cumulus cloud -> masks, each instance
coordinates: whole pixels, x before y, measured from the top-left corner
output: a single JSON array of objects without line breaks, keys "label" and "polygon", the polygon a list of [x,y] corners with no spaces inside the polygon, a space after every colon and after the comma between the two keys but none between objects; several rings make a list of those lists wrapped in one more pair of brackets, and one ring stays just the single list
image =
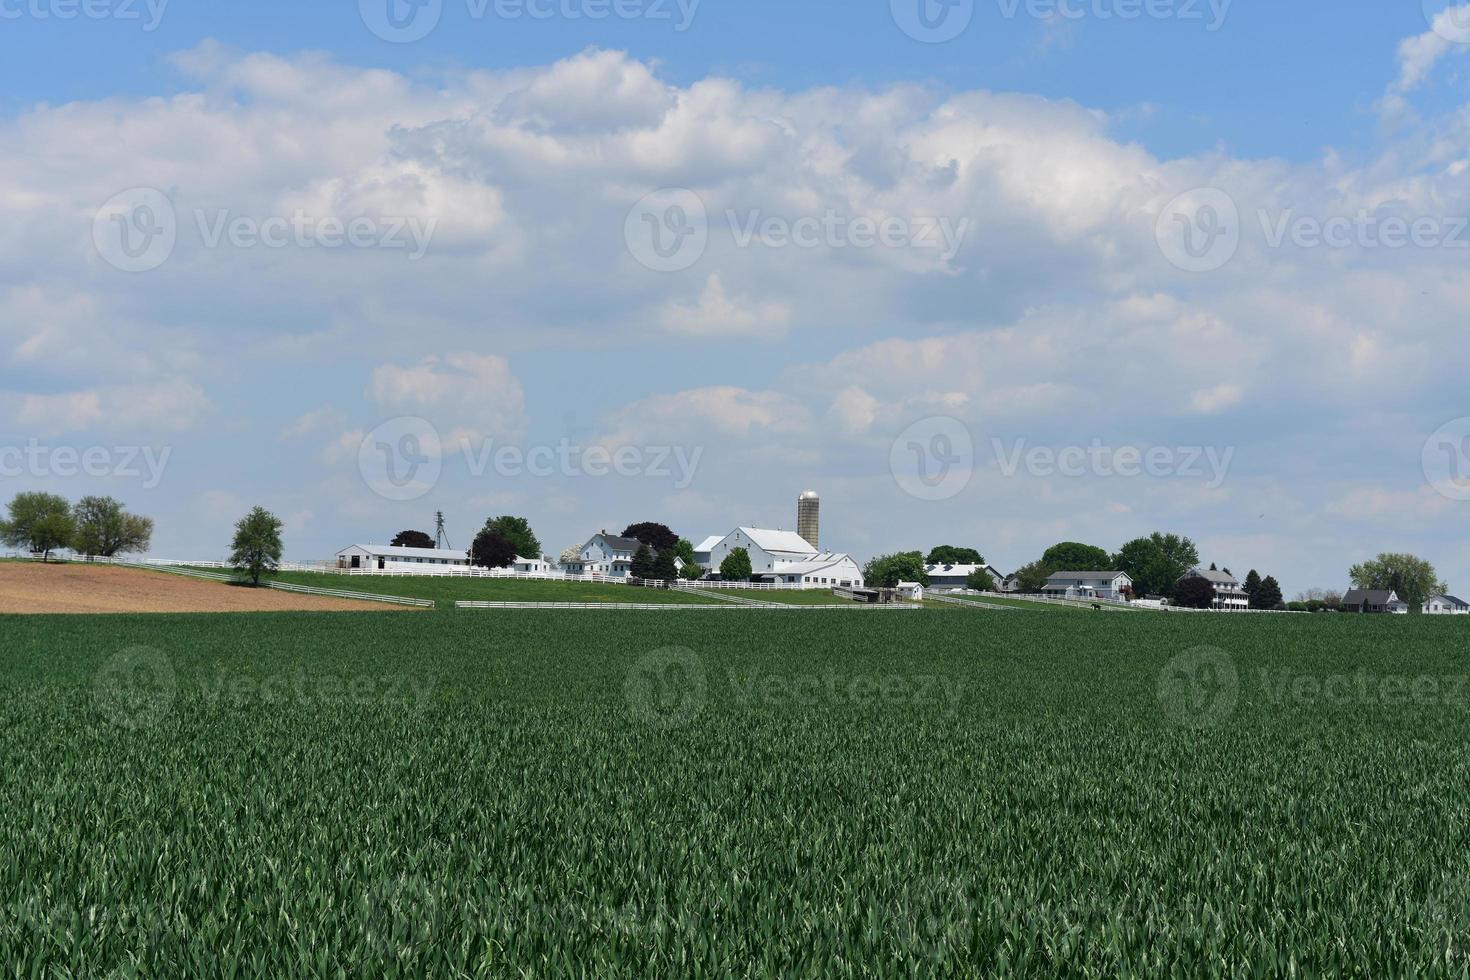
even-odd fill
[{"label": "cumulus cloud", "polygon": [[514,437],[523,430],[526,422],[524,389],[512,373],[508,361],[500,356],[469,353],[456,353],[443,356],[432,356],[410,365],[382,365],[373,371],[368,395],[379,407],[404,414],[420,414],[445,431],[453,430],[475,437]]},{"label": "cumulus cloud", "polygon": [[734,298],[728,295],[718,273],[711,273],[696,303],[689,305],[673,302],[664,307],[660,320],[671,333],[698,337],[778,336],[784,333],[791,320],[791,308],[787,303]]}]

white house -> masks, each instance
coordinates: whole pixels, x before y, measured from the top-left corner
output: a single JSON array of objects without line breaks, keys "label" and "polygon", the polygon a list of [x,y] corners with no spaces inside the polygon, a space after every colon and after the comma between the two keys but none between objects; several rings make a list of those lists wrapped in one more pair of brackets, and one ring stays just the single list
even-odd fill
[{"label": "white house", "polygon": [[833,552],[820,552],[796,532],[745,527],[739,527],[708,547],[708,568],[716,572],[730,552],[738,548],[744,548],[750,556],[754,581],[819,587],[834,586],[859,587],[864,584],[861,569],[848,554]]},{"label": "white house", "polygon": [[896,588],[899,594],[907,601],[922,601],[924,594],[924,588],[921,583],[913,582],[899,582]]},{"label": "white house", "polygon": [[928,564],[925,569],[929,577],[931,590],[965,590],[970,575],[977,571],[983,571],[989,574],[997,591],[1003,591],[1007,577],[991,564],[972,565],[968,564]]},{"label": "white house", "polygon": [[1216,570],[1203,570],[1196,568],[1181,578],[1180,582],[1188,578],[1203,578],[1212,586],[1215,596],[1212,608],[1225,611],[1237,611],[1249,609],[1249,597],[1233,574]]},{"label": "white house", "polygon": [[604,530],[593,536],[580,548],[576,559],[562,564],[567,573],[577,575],[597,575],[619,578],[630,577],[632,559],[643,543],[634,538],[624,538],[609,534]]},{"label": "white house", "polygon": [[1042,590],[1045,595],[1061,598],[1122,600],[1132,590],[1132,579],[1126,573],[1117,571],[1064,571],[1051,574]]},{"label": "white house", "polygon": [[1433,615],[1470,615],[1470,605],[1454,596],[1437,594],[1430,597],[1424,604],[1423,613]]}]

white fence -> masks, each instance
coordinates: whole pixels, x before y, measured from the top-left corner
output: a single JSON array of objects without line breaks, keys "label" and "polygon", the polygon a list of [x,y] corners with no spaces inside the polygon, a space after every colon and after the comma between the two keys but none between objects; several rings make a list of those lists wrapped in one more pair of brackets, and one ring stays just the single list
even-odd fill
[{"label": "white fence", "polygon": [[710,611],[714,610],[779,612],[884,610],[922,610],[922,606],[915,604],[890,604],[884,605],[862,604],[826,605],[732,604],[716,605],[669,603],[664,604],[608,603],[506,602],[456,601],[455,609],[504,609],[623,610],[660,611]]},{"label": "white fence", "polygon": [[[264,586],[272,589],[301,594],[433,609],[436,605],[434,600],[335,590],[275,582],[264,582]],[[171,574],[219,582],[233,582],[237,580],[235,576],[183,567],[183,563],[170,564],[150,564],[126,562],[119,560],[109,563],[125,567],[137,567],[161,571]]]}]

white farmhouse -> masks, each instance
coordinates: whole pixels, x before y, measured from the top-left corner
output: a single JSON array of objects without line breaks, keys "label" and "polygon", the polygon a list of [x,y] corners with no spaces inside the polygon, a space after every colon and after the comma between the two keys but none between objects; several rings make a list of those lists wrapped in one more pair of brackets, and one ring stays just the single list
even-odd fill
[{"label": "white farmhouse", "polygon": [[1214,592],[1213,609],[1225,611],[1240,611],[1249,609],[1249,596],[1244,590],[1239,581],[1233,574],[1213,569],[1202,570],[1197,567],[1181,578],[1180,582],[1190,578],[1202,578],[1210,584]]},{"label": "white farmhouse", "polygon": [[1042,590],[1046,596],[1074,599],[1098,599],[1121,600],[1132,590],[1132,579],[1126,573],[1117,571],[1065,571],[1051,574]]},{"label": "white farmhouse", "polygon": [[973,565],[969,564],[929,564],[924,568],[930,580],[930,590],[966,590],[969,576],[977,571],[984,571],[990,576],[997,591],[1002,591],[1007,577],[992,565],[988,564]]},{"label": "white farmhouse", "polygon": [[739,527],[708,547],[708,568],[716,572],[729,553],[738,548],[746,549],[750,557],[754,581],[817,587],[831,586],[862,587],[863,581],[861,569],[849,555],[835,552],[820,552],[797,532],[744,527]]},{"label": "white farmhouse", "polygon": [[578,551],[577,557],[573,560],[563,562],[563,569],[570,575],[596,575],[617,578],[630,577],[633,557],[643,544],[635,538],[625,538],[611,535],[604,530],[591,537]]},{"label": "white farmhouse", "polygon": [[1470,615],[1470,605],[1454,596],[1439,594],[1429,597],[1423,607],[1423,613],[1429,615]]}]

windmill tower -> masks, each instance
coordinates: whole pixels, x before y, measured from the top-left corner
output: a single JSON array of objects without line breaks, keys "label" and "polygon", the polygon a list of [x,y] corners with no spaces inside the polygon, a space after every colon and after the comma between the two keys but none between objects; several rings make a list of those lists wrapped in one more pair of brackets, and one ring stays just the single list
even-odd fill
[{"label": "windmill tower", "polygon": [[451,546],[448,541],[444,518],[442,511],[436,511],[436,540],[435,547],[440,549],[451,550]]}]

